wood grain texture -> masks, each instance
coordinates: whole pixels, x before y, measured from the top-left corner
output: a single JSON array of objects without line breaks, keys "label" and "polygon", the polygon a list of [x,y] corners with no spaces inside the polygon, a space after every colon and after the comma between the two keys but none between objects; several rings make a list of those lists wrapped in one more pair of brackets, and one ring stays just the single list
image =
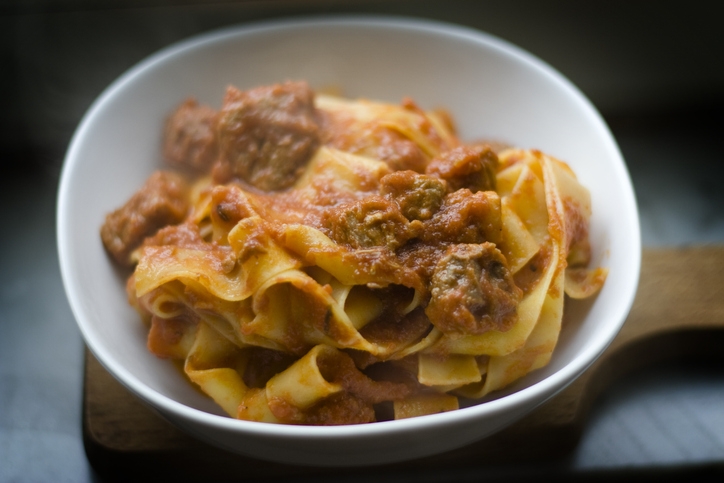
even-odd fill
[{"label": "wood grain texture", "polygon": [[[721,359],[724,340],[724,246],[666,249],[644,249],[639,289],[629,317],[617,337],[595,364],[564,391],[529,415],[500,433],[458,450],[420,460],[384,466],[384,471],[407,471],[424,472],[431,469],[450,468],[490,467],[502,464],[561,461],[578,443],[591,404],[608,385],[625,374],[656,363],[680,358]],[[226,452],[199,441],[171,425],[127,391],[87,351],[83,409],[84,441],[89,461],[103,478],[122,480],[135,479],[139,481],[168,477],[178,481],[250,481],[280,477],[336,475],[380,471],[380,467],[374,468],[327,469],[298,467],[260,461]]]}]

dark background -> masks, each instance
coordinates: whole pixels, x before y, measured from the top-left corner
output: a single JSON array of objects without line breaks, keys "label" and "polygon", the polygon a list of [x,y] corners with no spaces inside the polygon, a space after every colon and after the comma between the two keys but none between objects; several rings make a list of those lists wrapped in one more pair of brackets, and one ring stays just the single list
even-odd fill
[{"label": "dark background", "polygon": [[57,170],[71,134],[93,99],[121,73],[158,49],[195,34],[228,25],[278,17],[343,13],[389,14],[427,18],[456,23],[487,31],[522,47],[545,60],[578,85],[615,129],[624,117],[647,117],[642,123],[673,116],[675,122],[718,123],[724,104],[724,37],[720,2],[710,1],[553,1],[521,0],[504,1],[326,0],[199,1],[189,0],[1,0],[0,5],[0,90],[3,99],[0,111],[0,158],[4,168],[27,164],[30,157]]}]

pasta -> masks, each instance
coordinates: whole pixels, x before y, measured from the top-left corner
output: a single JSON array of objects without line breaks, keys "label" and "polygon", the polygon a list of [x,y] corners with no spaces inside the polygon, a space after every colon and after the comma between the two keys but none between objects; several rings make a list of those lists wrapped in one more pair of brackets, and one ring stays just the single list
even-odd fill
[{"label": "pasta", "polygon": [[127,286],[129,300],[149,326],[148,349],[159,357],[182,361],[184,374],[233,418],[274,423],[319,425],[364,423],[413,417],[458,409],[460,398],[480,399],[549,362],[561,329],[565,297],[591,298],[605,283],[606,269],[589,267],[591,256],[588,228],[591,211],[590,196],[566,163],[538,151],[460,142],[449,116],[441,111],[424,111],[407,98],[399,105],[318,95],[301,81],[243,90],[229,87],[219,111],[187,99],[169,116],[164,131],[164,157],[172,168],[156,172],[125,205],[108,215],[100,233],[105,246],[116,262],[132,269]]}]

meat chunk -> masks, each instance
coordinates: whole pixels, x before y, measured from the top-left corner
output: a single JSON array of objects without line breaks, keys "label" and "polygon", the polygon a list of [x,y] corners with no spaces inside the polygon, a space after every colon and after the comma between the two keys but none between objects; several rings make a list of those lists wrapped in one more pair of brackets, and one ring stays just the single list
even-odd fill
[{"label": "meat chunk", "polygon": [[498,157],[487,144],[482,146],[459,146],[438,156],[431,160],[426,169],[426,173],[443,179],[447,181],[451,190],[454,191],[465,187],[474,193],[481,191],[494,191],[496,187],[496,172],[498,164]]},{"label": "meat chunk", "polygon": [[118,263],[128,266],[133,265],[129,258],[131,252],[141,244],[145,237],[152,235],[160,228],[168,225],[180,223],[186,216],[189,206],[187,198],[188,187],[186,182],[179,174],[163,171],[157,171],[151,175],[142,188],[133,195],[122,207],[107,215],[105,222],[101,228],[101,237],[106,249]]},{"label": "meat chunk", "polygon": [[433,324],[444,333],[465,334],[481,334],[491,330],[504,331],[510,329],[517,319],[517,307],[523,292],[515,285],[504,256],[491,242],[482,244],[460,244],[450,246],[436,266],[431,283],[431,299],[425,311]]},{"label": "meat chunk", "polygon": [[476,243],[491,242],[496,244],[500,242],[502,229],[500,199],[496,192],[488,191],[480,191],[473,194],[467,189],[461,189],[447,195],[441,207],[430,220],[425,222],[421,235],[422,240],[429,243]]},{"label": "meat chunk", "polygon": [[235,179],[242,180],[260,189],[267,191],[282,190],[292,185],[319,144],[319,128],[315,118],[314,94],[307,83],[288,83],[261,87],[242,92],[232,86],[228,88],[218,121],[219,158],[213,169],[213,179],[218,183],[225,183]]},{"label": "meat chunk", "polygon": [[447,188],[445,181],[440,179],[416,173],[407,169],[406,171],[398,171],[385,176],[380,180],[381,186],[381,193],[394,201],[399,207],[403,215],[409,220],[428,220],[438,211],[442,204]]},{"label": "meat chunk", "polygon": [[339,205],[325,212],[322,222],[331,238],[338,243],[347,245],[355,249],[361,249],[375,247],[385,247],[393,251],[410,238],[409,222],[402,214],[397,206],[392,202],[379,196],[371,196],[364,199]]},{"label": "meat chunk", "polygon": [[218,114],[215,110],[207,106],[198,104],[196,100],[191,98],[187,100],[176,109],[167,119],[164,130],[163,156],[173,166],[190,168],[196,171],[205,171],[210,168],[216,159],[218,150],[215,134],[215,126]]}]

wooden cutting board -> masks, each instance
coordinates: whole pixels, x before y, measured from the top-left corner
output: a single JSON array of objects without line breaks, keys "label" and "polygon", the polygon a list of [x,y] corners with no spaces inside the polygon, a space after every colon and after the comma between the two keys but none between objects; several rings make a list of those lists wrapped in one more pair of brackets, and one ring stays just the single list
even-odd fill
[{"label": "wooden cutting board", "polygon": [[83,430],[86,453],[94,469],[105,479],[121,481],[135,480],[210,481],[255,481],[282,478],[354,475],[379,472],[423,475],[432,470],[492,467],[503,464],[562,461],[578,443],[591,403],[612,382],[629,372],[657,363],[679,359],[721,358],[724,339],[724,246],[644,250],[639,289],[629,317],[615,340],[593,366],[563,392],[514,425],[486,439],[455,451],[414,461],[373,468],[328,469],[299,467],[261,461],[226,452],[197,440],[171,425],[142,403],[109,375],[87,350],[86,357],[83,415]]}]

